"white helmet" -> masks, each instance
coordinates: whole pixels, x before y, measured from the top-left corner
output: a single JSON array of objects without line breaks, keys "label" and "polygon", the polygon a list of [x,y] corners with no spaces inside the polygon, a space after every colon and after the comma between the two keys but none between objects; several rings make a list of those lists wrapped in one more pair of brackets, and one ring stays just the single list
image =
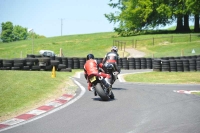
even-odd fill
[{"label": "white helmet", "polygon": [[118,52],[118,48],[115,46],[113,46],[111,50],[111,51],[114,50],[116,52]]}]

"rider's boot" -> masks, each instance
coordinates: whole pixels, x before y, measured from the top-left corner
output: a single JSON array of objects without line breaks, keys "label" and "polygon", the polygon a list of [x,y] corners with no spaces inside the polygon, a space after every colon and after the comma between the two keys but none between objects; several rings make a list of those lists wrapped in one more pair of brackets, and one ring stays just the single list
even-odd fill
[{"label": "rider's boot", "polygon": [[89,91],[93,91],[94,90],[92,85],[89,81],[88,85],[88,89]]}]

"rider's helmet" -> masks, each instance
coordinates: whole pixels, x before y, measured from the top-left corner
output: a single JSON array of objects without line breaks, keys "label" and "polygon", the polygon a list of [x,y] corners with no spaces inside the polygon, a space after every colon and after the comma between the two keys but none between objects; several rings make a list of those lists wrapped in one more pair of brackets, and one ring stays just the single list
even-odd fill
[{"label": "rider's helmet", "polygon": [[92,59],[94,59],[94,55],[92,54],[88,54],[86,58],[87,60]]},{"label": "rider's helmet", "polygon": [[111,51],[118,52],[118,48],[115,46],[113,46],[111,50]]}]

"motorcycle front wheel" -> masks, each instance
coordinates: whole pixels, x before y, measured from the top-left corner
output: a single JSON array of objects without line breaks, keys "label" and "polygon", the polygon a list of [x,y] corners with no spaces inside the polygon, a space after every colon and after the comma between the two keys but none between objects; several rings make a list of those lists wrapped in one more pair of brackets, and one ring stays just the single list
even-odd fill
[{"label": "motorcycle front wheel", "polygon": [[95,89],[97,93],[101,98],[103,101],[108,101],[109,99],[109,97],[107,93],[105,92],[100,83],[97,83]]}]

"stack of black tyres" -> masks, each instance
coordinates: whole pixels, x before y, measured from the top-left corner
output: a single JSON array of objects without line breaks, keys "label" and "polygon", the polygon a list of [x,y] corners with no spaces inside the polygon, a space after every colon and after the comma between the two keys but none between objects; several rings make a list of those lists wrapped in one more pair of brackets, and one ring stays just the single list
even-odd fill
[{"label": "stack of black tyres", "polygon": [[139,58],[135,58],[135,69],[141,69],[141,59]]},{"label": "stack of black tyres", "polygon": [[156,58],[158,59],[154,58],[153,61],[153,71],[161,71],[161,59]]},{"label": "stack of black tyres", "polygon": [[58,67],[57,71],[58,70],[59,71],[63,69],[66,69],[67,68],[65,64],[59,64]]},{"label": "stack of black tyres", "polygon": [[70,56],[68,59],[68,68],[69,68],[73,69],[74,65],[72,56],[71,58]]},{"label": "stack of black tyres", "polygon": [[57,67],[57,71],[59,71],[63,69],[66,69],[67,68],[66,63],[66,61],[64,65],[63,60],[63,58],[61,57],[55,57],[55,60],[59,61],[59,63]]},{"label": "stack of black tyres", "polygon": [[140,58],[141,62],[141,69],[146,69],[147,68],[146,59],[147,58]]},{"label": "stack of black tyres", "polygon": [[196,70],[199,71],[200,71],[200,55],[198,58],[197,56],[196,63]]},{"label": "stack of black tyres", "polygon": [[118,61],[118,66],[121,68],[123,68],[122,63],[122,58],[119,58]]},{"label": "stack of black tyres", "polygon": [[66,65],[67,68],[68,66],[68,58],[66,57],[62,57],[62,64]]},{"label": "stack of black tyres", "polygon": [[23,69],[26,64],[26,60],[24,59],[13,59],[14,63],[12,68],[10,69],[15,70],[23,70]]},{"label": "stack of black tyres", "polygon": [[180,59],[176,59],[177,68],[177,72],[183,72],[183,61]]},{"label": "stack of black tyres", "polygon": [[[44,69],[45,70],[49,67],[51,66],[50,60],[52,60],[48,57],[40,57],[42,58],[37,58],[39,62],[39,66],[38,64],[34,65],[33,65],[31,70],[36,71],[40,71],[40,69]],[[40,66],[41,62],[43,64],[47,64],[44,66]]]},{"label": "stack of black tyres", "polygon": [[[52,70],[53,66],[51,64],[51,58],[46,56],[47,57],[43,57],[43,56],[39,58],[38,57],[39,64],[36,65],[40,67],[40,69],[42,69],[46,71]],[[43,66],[40,66],[40,63],[44,63],[47,65]],[[36,70],[37,70],[37,69],[36,68]],[[38,68],[38,70],[39,70],[39,69]]]},{"label": "stack of black tyres", "polygon": [[13,66],[14,60],[10,59],[3,59],[3,68],[1,69],[6,70],[11,70],[11,69]]},{"label": "stack of black tyres", "polygon": [[3,65],[3,59],[0,59],[0,71]]},{"label": "stack of black tyres", "polygon": [[190,71],[196,71],[196,59],[195,58],[191,58],[190,60],[189,58],[189,67]]},{"label": "stack of black tyres", "polygon": [[129,69],[128,66],[128,61],[126,57],[122,58],[122,63],[123,69]]},{"label": "stack of black tyres", "polygon": [[177,67],[176,60],[175,60],[172,58],[170,58],[169,61],[170,71],[172,72],[176,72],[177,71]]},{"label": "stack of black tyres", "polygon": [[84,65],[86,61],[86,58],[79,58],[80,65],[80,69],[84,69]]},{"label": "stack of black tyres", "polygon": [[31,70],[32,68],[32,66],[37,65],[38,65],[39,61],[37,58],[34,58],[29,57],[25,58],[26,62],[26,66],[23,67],[24,70]]},{"label": "stack of black tyres", "polygon": [[50,63],[53,69],[54,66],[56,71],[57,69],[58,71],[59,61],[58,60],[50,60]]},{"label": "stack of black tyres", "polygon": [[146,58],[146,68],[148,69],[152,69],[152,58]]},{"label": "stack of black tyres", "polygon": [[189,61],[186,57],[185,59],[181,59],[183,63],[183,71],[185,72],[190,71],[189,66]]},{"label": "stack of black tyres", "polygon": [[167,60],[162,59],[164,60],[161,60],[162,71],[166,72],[167,70],[169,73],[170,69],[170,64],[169,60],[165,59]]},{"label": "stack of black tyres", "polygon": [[73,68],[75,69],[79,69],[80,68],[79,59],[80,58],[75,57],[73,58],[74,66]]},{"label": "stack of black tyres", "polygon": [[58,60],[60,65],[61,63],[62,65],[62,57],[55,57],[55,60]]},{"label": "stack of black tyres", "polygon": [[129,69],[135,69],[135,58],[128,58],[128,61]]}]

